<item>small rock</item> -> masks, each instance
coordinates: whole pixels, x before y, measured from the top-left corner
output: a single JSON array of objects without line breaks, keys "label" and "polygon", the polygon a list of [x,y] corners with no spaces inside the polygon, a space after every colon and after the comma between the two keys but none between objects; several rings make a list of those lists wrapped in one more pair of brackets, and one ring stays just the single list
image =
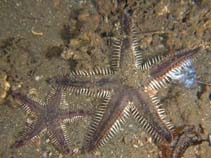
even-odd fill
[{"label": "small rock", "polygon": [[101,155],[100,151],[96,151],[94,155],[97,156],[101,156]]},{"label": "small rock", "polygon": [[81,14],[78,16],[78,20],[80,21],[84,21],[83,22],[88,20],[88,19],[90,15],[88,12],[85,12]]},{"label": "small rock", "polygon": [[75,59],[75,60],[79,59],[79,57],[76,52],[71,49],[66,49],[66,51],[65,49],[61,55],[61,57],[65,60]]},{"label": "small rock", "polygon": [[77,154],[79,151],[79,147],[78,149],[77,147],[73,149],[73,153]]},{"label": "small rock", "polygon": [[0,103],[2,103],[4,101],[8,94],[9,89],[10,91],[11,86],[8,80],[7,81],[7,76],[5,73],[4,75],[0,77]]}]

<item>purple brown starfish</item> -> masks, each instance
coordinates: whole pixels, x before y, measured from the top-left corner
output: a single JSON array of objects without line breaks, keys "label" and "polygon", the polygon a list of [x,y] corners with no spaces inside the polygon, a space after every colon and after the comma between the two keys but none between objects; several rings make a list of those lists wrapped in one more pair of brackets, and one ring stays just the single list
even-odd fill
[{"label": "purple brown starfish", "polygon": [[48,96],[46,102],[47,103],[42,103],[41,101],[33,100],[20,93],[18,93],[14,92],[13,95],[16,99],[22,103],[22,106],[25,111],[29,113],[33,113],[37,116],[36,119],[25,132],[23,136],[12,145],[12,147],[17,148],[21,147],[29,143],[34,141],[39,138],[42,134],[46,133],[48,134],[51,141],[54,145],[56,149],[60,152],[65,153],[63,154],[71,153],[70,148],[69,148],[67,139],[68,137],[67,133],[65,132],[65,128],[64,124],[68,122],[70,122],[88,115],[88,113],[81,111],[70,111],[65,109],[61,109],[60,107],[64,98],[60,88],[55,91],[53,90]]},{"label": "purple brown starfish", "polygon": [[[169,56],[164,59],[161,57],[155,57],[145,62],[143,60],[142,53],[139,49],[136,28],[130,17],[131,16],[124,12],[122,19],[122,31],[119,38],[114,40],[114,47],[112,56],[111,67],[105,68],[96,68],[92,71],[80,70],[72,72],[70,77],[58,78],[51,80],[63,89],[71,93],[80,94],[84,94],[88,96],[93,96],[103,98],[104,102],[100,105],[96,111],[88,131],[84,148],[84,152],[92,152],[104,145],[116,134],[129,116],[133,116],[134,118],[139,124],[152,138],[156,144],[164,144],[169,147],[170,147],[177,134],[175,126],[170,122],[157,96],[158,89],[171,82],[173,74],[187,65],[194,55],[198,53],[200,49],[198,48],[179,52],[174,56]],[[159,65],[150,70],[151,77],[148,83],[143,86],[141,81],[147,77],[143,76],[143,70],[148,69],[156,64]],[[132,62],[136,64],[131,64]]]}]

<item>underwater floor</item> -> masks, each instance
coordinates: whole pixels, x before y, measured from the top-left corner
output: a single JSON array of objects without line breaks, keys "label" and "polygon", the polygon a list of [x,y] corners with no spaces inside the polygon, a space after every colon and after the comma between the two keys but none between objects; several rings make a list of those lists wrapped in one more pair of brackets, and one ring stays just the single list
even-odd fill
[{"label": "underwater floor", "polygon": [[[20,106],[10,94],[11,90],[20,92],[44,100],[51,89],[46,79],[56,76],[65,74],[75,69],[90,69],[97,66],[102,66],[109,65],[111,50],[111,38],[118,35],[120,28],[119,13],[115,11],[117,2],[116,0],[32,0],[1,0],[0,3],[0,158],[60,158],[71,157],[57,152],[51,144],[47,135],[43,135],[39,140],[31,144],[18,149],[11,149],[10,147],[21,135],[26,127],[33,122],[35,116],[26,114],[19,108]],[[188,89],[180,85],[174,84],[160,91],[161,100],[165,108],[173,123],[178,126],[187,125],[194,125],[202,130],[204,135],[211,133],[211,85],[211,61],[211,2],[208,0],[190,0],[186,1],[180,0],[173,2],[166,0],[162,1],[152,0],[146,1],[142,0],[137,2],[134,0],[128,2],[134,14],[134,20],[138,27],[139,31],[145,33],[142,37],[140,34],[140,47],[143,51],[145,56],[151,56],[159,54],[170,54],[177,50],[202,45],[207,45],[206,50],[204,50],[198,55],[194,64],[197,74],[197,78],[202,82],[192,89]],[[78,158],[98,157],[109,158],[124,158],[128,157],[133,158],[155,158],[159,157],[159,151],[152,141],[138,126],[134,121],[130,119],[122,128],[119,134],[107,144],[97,151],[95,155],[74,154]],[[77,121],[66,126],[70,140],[71,149],[76,153],[82,145],[84,136],[91,119],[87,118],[82,121]],[[93,111],[99,102],[96,98],[73,96],[69,95],[66,99],[69,109],[80,109]],[[191,147],[185,152],[184,158],[207,158],[211,157],[211,149],[206,142],[204,144]],[[147,79],[148,74],[143,72],[143,80]],[[161,32],[159,33],[149,33],[153,31]]]}]

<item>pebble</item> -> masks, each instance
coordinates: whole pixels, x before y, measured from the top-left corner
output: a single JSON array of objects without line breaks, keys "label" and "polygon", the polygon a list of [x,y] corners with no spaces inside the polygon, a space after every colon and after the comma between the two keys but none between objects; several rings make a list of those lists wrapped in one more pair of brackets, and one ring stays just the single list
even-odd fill
[{"label": "pebble", "polygon": [[2,103],[4,101],[8,94],[9,89],[10,91],[11,86],[8,80],[7,79],[7,75],[3,75],[0,79],[0,103]]}]

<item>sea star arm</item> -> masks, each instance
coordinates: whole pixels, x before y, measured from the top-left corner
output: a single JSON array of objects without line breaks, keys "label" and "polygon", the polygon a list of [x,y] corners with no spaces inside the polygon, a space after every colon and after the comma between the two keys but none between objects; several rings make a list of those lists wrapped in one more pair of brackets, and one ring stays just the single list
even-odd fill
[{"label": "sea star arm", "polygon": [[121,126],[126,120],[129,116],[129,112],[128,97],[124,94],[126,93],[119,93],[106,98],[105,102],[100,105],[97,110],[91,124],[87,134],[86,143],[85,141],[84,150],[87,152],[92,152],[99,148],[108,142],[119,130]]},{"label": "sea star arm", "polygon": [[[33,99],[33,100],[24,95],[21,95],[23,94],[17,92],[13,92],[12,94],[15,98],[16,99],[20,102],[22,107],[24,110],[25,111],[28,113],[33,112],[37,112],[41,111],[43,107],[40,105],[44,104],[42,102],[37,100],[38,99]],[[38,101],[35,101],[36,100]]]},{"label": "sea star arm", "polygon": [[[138,36],[142,35],[137,30],[137,28],[134,23],[133,20],[129,14],[125,12],[122,16],[122,36],[124,37],[119,38],[115,38],[115,40],[113,42],[113,46],[112,59],[111,66],[112,70],[116,71],[121,67],[123,59],[125,55],[127,48],[131,47],[133,55],[134,55],[135,62],[135,66],[140,69],[147,69],[151,66],[158,63],[162,60],[163,57],[159,55],[151,58],[145,61],[144,61],[142,52],[139,45],[139,40]],[[156,33],[158,32],[151,32],[151,34]]]},{"label": "sea star arm", "polygon": [[115,87],[118,85],[116,81],[111,79],[105,78],[105,77],[103,78],[91,80],[85,79],[76,78],[78,79],[66,78],[60,78],[56,79],[56,85],[57,85],[64,90],[71,93],[78,94],[83,94],[87,96],[91,96],[98,97],[102,98],[107,96],[111,93],[112,89],[111,87]]},{"label": "sea star arm", "polygon": [[65,127],[64,125],[54,121],[52,124],[49,124],[48,129],[48,134],[51,141],[51,142],[57,150],[65,154],[70,153],[71,155],[71,152],[68,146],[68,136],[66,134]]},{"label": "sea star arm", "polygon": [[46,127],[43,123],[41,119],[40,121],[39,119],[34,122],[36,123],[34,123],[28,127],[21,138],[15,142],[12,146],[12,147],[17,148],[21,147],[31,142],[33,142],[39,138],[40,138],[41,135],[46,131]]},{"label": "sea star arm", "polygon": [[[133,22],[131,24],[131,44],[132,52],[135,58],[135,66],[138,68],[143,70],[148,69],[153,65],[159,63],[163,58],[163,57],[159,55],[151,58],[145,61],[143,58],[143,54],[139,45],[139,40],[138,36],[143,35],[141,34],[137,31],[137,28]],[[153,33],[152,31],[151,35]]]},{"label": "sea star arm", "polygon": [[174,55],[166,57],[166,59],[161,63],[153,67],[152,68],[150,72],[151,79],[150,80],[145,88],[145,90],[149,92],[155,90],[157,90],[156,91],[162,87],[166,87],[170,82],[173,78],[174,74],[180,71],[191,64],[195,56],[195,55],[199,53],[201,49],[201,47],[196,47],[196,48],[189,50],[191,49],[186,49],[178,52]]},{"label": "sea star arm", "polygon": [[170,132],[171,130],[171,133],[174,133],[175,131],[175,127],[171,122],[166,113],[164,108],[163,107],[163,106],[159,99],[156,95],[152,96],[149,95],[150,98],[152,102],[152,107],[154,107],[155,111],[156,114],[157,112],[157,115],[161,121],[166,127]]},{"label": "sea star arm", "polygon": [[[132,42],[132,50],[135,57],[136,63],[137,66],[138,62],[141,62],[142,58],[142,54],[141,53],[137,48],[138,41],[135,38],[131,43],[131,39],[129,37],[131,32],[131,28],[132,24],[131,15],[128,14],[130,13],[124,12],[122,15],[121,22],[122,26],[121,30],[121,34],[119,38],[114,38],[113,43],[113,47],[111,59],[111,68],[114,72],[119,70],[123,65],[123,63],[125,60],[126,55],[124,55],[128,53],[128,47],[129,49]],[[133,30],[132,31],[133,33]]]},{"label": "sea star arm", "polygon": [[159,117],[156,116],[158,115],[154,115],[153,109],[150,109],[150,103],[147,98],[147,95],[143,92],[136,90],[135,90],[131,92],[133,99],[134,106],[131,108],[131,112],[133,116],[137,121],[140,125],[152,138],[155,143],[160,142],[164,142],[168,143],[171,142],[173,133],[167,129],[164,125],[165,124],[159,123],[161,122]]}]

